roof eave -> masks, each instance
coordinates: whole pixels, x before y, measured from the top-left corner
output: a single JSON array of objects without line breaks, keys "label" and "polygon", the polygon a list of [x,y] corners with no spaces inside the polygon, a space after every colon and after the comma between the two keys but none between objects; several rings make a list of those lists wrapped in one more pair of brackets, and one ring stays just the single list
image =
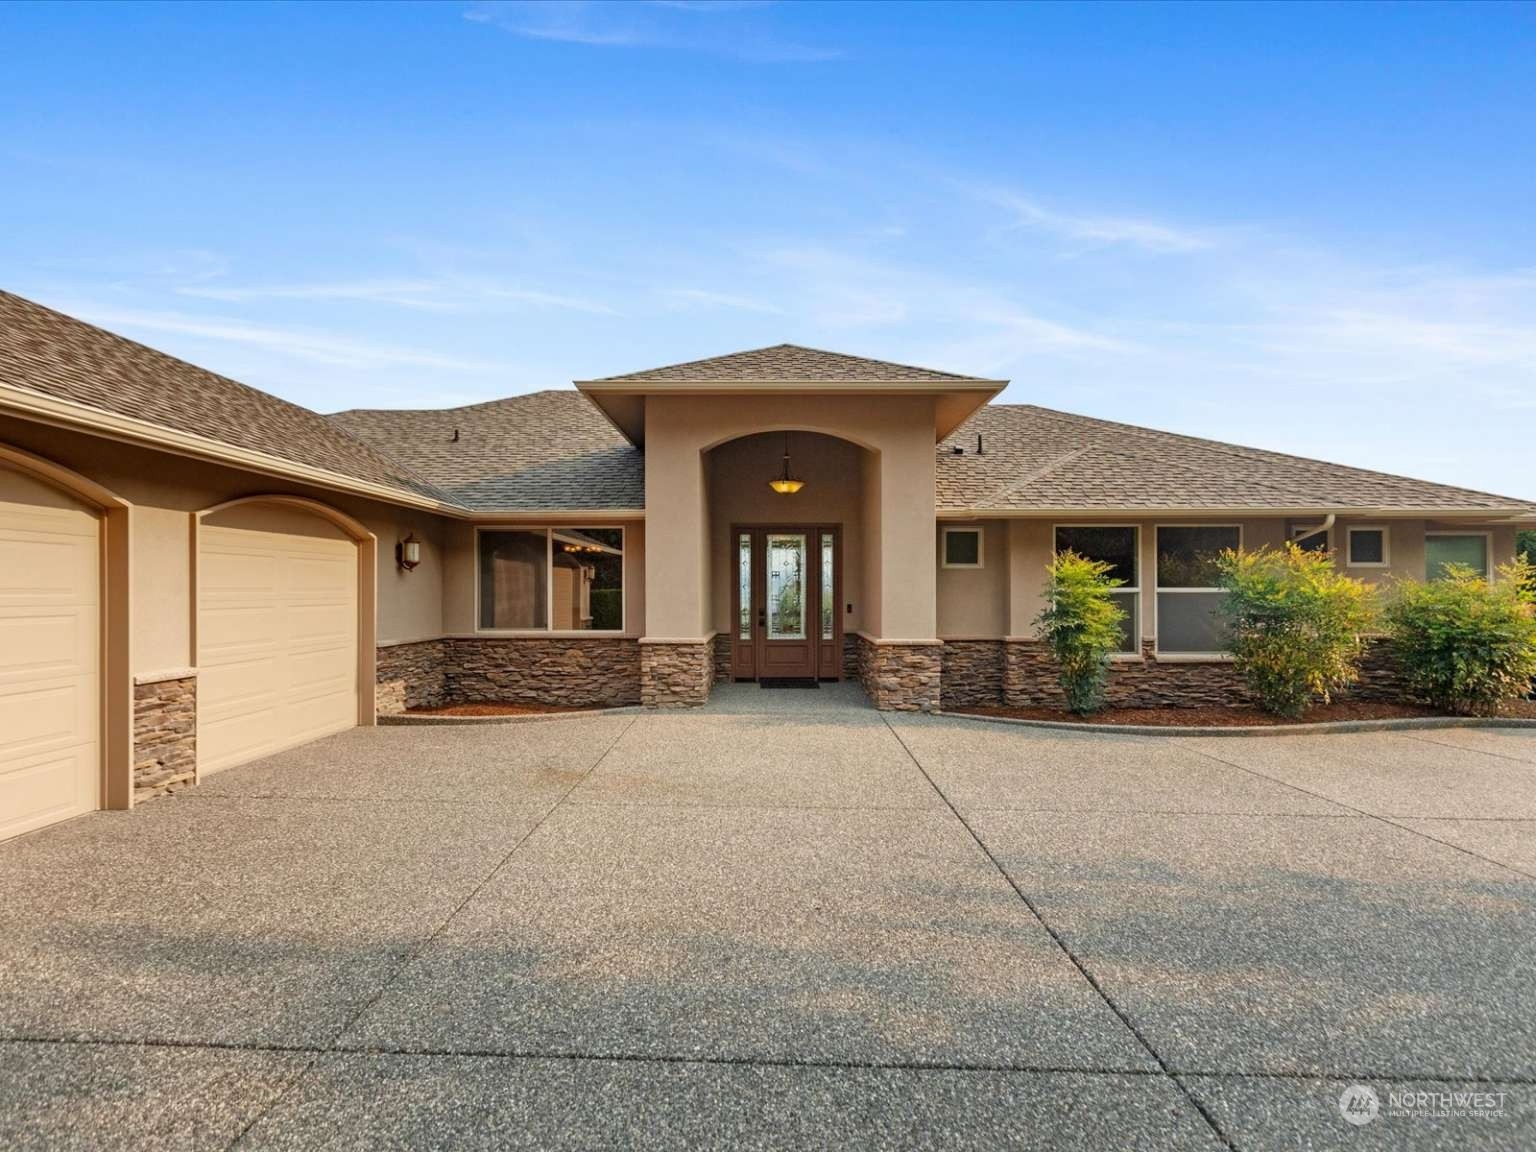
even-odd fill
[{"label": "roof eave", "polygon": [[994,518],[1040,518],[1058,516],[1145,518],[1180,516],[1207,518],[1219,516],[1239,516],[1247,518],[1310,516],[1331,514],[1354,518],[1454,520],[1463,519],[1520,526],[1536,523],[1536,509],[1504,508],[1472,509],[1467,508],[1354,506],[1317,504],[1309,505],[1263,507],[1245,506],[1073,506],[1005,507],[973,506],[961,507],[937,506],[936,516],[944,520]]}]

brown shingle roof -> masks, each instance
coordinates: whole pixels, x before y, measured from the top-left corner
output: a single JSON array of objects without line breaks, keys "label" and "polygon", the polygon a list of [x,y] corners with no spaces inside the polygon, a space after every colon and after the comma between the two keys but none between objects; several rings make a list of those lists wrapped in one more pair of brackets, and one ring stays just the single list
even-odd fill
[{"label": "brown shingle roof", "polygon": [[12,294],[0,290],[0,382],[250,450],[417,496],[440,498],[422,478],[354,438],[324,416]]},{"label": "brown shingle roof", "polygon": [[343,429],[403,462],[464,506],[477,510],[625,509],[644,510],[644,455],[620,435],[596,407],[577,391],[553,389],[460,408],[428,410],[356,409],[330,417]]},{"label": "brown shingle roof", "polygon": [[[977,413],[938,446],[937,501],[939,508],[1014,511],[1037,509],[1237,508],[1314,509],[1356,508],[1510,513],[1532,513],[1528,503],[1477,491],[1085,417],[1027,405],[990,405]],[[974,454],[978,433],[983,438],[984,455]]]},{"label": "brown shingle roof", "polygon": [[581,383],[734,383],[779,381],[815,383],[971,382],[997,383],[963,375],[808,348],[791,344],[778,345],[646,370]]}]

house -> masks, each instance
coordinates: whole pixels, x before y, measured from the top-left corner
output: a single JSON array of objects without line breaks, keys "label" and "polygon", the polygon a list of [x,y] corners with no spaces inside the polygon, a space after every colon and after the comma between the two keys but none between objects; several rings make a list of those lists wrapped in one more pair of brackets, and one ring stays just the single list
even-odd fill
[{"label": "house", "polygon": [[701,704],[720,679],[857,678],[878,708],[931,710],[946,704],[1053,700],[1056,678],[1032,632],[1048,556],[1066,546],[1114,564],[1128,621],[1111,693],[1121,701],[1175,704],[1239,699],[1244,691],[1221,653],[1210,559],[1223,548],[1300,541],[1368,579],[1429,575],[1453,559],[1490,571],[1513,555],[1517,526],[1536,524],[1536,508],[1523,501],[994,400],[1006,382],[782,345],[443,411],[354,410],[325,417],[17,297],[0,293],[0,838],[99,807],[121,808],[233,765],[410,707],[462,700],[677,706]]}]

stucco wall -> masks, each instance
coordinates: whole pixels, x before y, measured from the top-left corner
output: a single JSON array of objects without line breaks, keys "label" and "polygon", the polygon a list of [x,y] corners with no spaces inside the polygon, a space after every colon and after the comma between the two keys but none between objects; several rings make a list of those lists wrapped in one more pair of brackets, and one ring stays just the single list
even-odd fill
[{"label": "stucco wall", "polygon": [[[934,552],[937,569],[937,624],[939,637],[952,639],[1001,637],[1009,633],[1009,578],[1010,570],[1009,523],[1005,521],[987,521],[978,523],[943,522],[935,534]],[[982,568],[943,568],[943,527],[979,527],[983,530]]]},{"label": "stucco wall", "polygon": [[[721,632],[731,631],[731,607],[736,568],[731,535],[731,525],[831,524],[842,527],[843,605],[839,607],[845,632],[863,628],[864,587],[863,503],[861,458],[867,454],[854,444],[818,434],[800,433],[791,436],[792,467],[807,486],[794,495],[780,495],[768,488],[768,480],[781,471],[784,440],[781,433],[751,436],[719,446],[707,454],[707,462],[711,501],[710,528],[711,558],[711,628]],[[847,603],[854,606],[851,615],[845,611]]]},{"label": "stucco wall", "polygon": [[863,613],[864,627],[895,638],[933,638],[935,626],[935,576],[929,557],[934,523],[933,401],[929,397],[759,396],[649,397],[646,408],[647,508],[651,544],[647,552],[647,633],[656,638],[683,639],[700,637],[713,631],[708,495],[709,487],[704,452],[743,436],[786,430],[818,433],[851,441],[877,456],[879,485],[864,484],[866,499],[878,503],[880,534],[870,533],[872,519],[866,510],[864,569],[878,565],[876,617]]},{"label": "stucco wall", "polygon": [[[360,521],[378,537],[378,633],[380,642],[418,638],[441,633],[441,521],[438,517],[138,447],[39,424],[0,418],[0,440],[54,461],[100,483],[134,505],[132,543],[133,604],[131,673],[139,677],[193,666],[193,514],[239,497],[266,494],[300,495],[328,504]],[[394,559],[394,543],[412,529],[423,543],[423,564],[409,575],[398,571]]]}]

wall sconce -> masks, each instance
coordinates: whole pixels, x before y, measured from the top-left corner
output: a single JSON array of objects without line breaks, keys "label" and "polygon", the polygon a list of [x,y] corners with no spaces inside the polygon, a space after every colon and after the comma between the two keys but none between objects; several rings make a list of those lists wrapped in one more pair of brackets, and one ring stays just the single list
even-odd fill
[{"label": "wall sconce", "polygon": [[396,557],[398,566],[408,572],[416,568],[421,563],[421,544],[412,533],[396,544]]}]

